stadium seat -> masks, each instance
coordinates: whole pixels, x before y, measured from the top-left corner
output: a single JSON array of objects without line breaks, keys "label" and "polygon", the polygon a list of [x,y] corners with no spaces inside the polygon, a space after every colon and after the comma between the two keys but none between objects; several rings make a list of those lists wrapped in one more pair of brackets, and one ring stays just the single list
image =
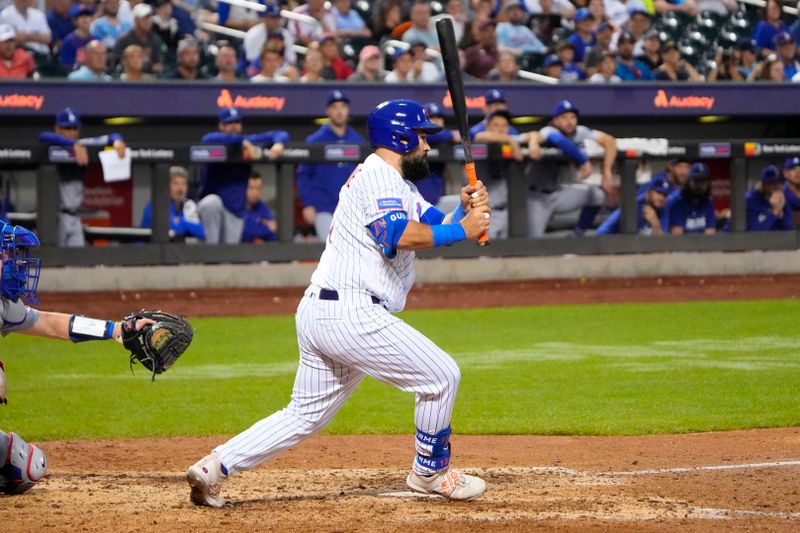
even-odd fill
[{"label": "stadium seat", "polygon": [[702,51],[700,46],[695,42],[685,38],[678,41],[678,48],[683,58],[691,64],[695,65],[699,59]]},{"label": "stadium seat", "polygon": [[520,55],[518,59],[520,70],[535,72],[541,67],[547,54],[541,53],[528,52]]},{"label": "stadium seat", "polygon": [[366,46],[375,43],[370,37],[350,37],[345,39],[341,42],[339,51],[342,58],[357,65],[359,52]]},{"label": "stadium seat", "polygon": [[715,42],[714,42],[717,47],[725,48],[729,48],[733,47],[738,43],[739,37],[737,33],[731,30],[726,28],[722,28],[716,38]]},{"label": "stadium seat", "polygon": [[751,21],[747,12],[743,11],[737,11],[731,15],[728,25],[741,37],[751,34],[754,25]]}]

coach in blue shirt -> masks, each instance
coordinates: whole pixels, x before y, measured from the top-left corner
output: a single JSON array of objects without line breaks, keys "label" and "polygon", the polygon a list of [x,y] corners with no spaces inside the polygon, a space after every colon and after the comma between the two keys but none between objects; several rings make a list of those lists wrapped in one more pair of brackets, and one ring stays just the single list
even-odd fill
[{"label": "coach in blue shirt", "polygon": [[[223,242],[227,244],[239,243],[242,236],[247,184],[252,172],[252,164],[248,162],[242,163],[208,163],[202,171],[201,186],[201,193],[203,197],[198,204],[199,215],[205,231],[206,243],[213,244]],[[248,135],[242,135],[242,116],[236,107],[225,107],[219,113],[218,131],[205,135],[201,141],[205,144],[220,144],[241,147],[242,156],[246,161],[260,158],[261,151],[260,144],[269,149],[269,159],[274,160],[282,154],[285,144],[289,139],[288,133],[280,130],[270,131]]]},{"label": "coach in blue shirt", "polygon": [[[317,235],[320,240],[326,239],[332,220],[333,213],[338,203],[339,192],[356,167],[355,163],[337,162],[339,163],[305,163],[298,166],[296,175],[298,191],[303,208],[303,217],[309,224],[313,224]],[[330,92],[326,100],[326,111],[328,122],[306,139],[306,143],[340,144],[344,143],[361,145],[365,143],[364,138],[348,126],[349,112],[349,99],[343,91],[337,89]]]},{"label": "coach in blue shirt", "polygon": [[710,178],[708,166],[702,163],[693,163],[690,168],[688,179],[681,189],[675,191],[668,197],[665,210],[666,220],[664,226],[669,228],[670,234],[699,233],[712,234],[716,233],[716,218],[714,206],[710,196]]},{"label": "coach in blue shirt", "polygon": [[783,178],[779,169],[772,164],[763,169],[758,183],[748,192],[746,197],[747,231],[763,231],[786,230],[794,229],[791,208],[787,202],[783,189]]},{"label": "coach in blue shirt", "polygon": [[784,193],[787,205],[792,209],[794,224],[796,227],[800,226],[800,157],[795,156],[787,159],[784,164],[784,169],[783,173],[785,178]]}]

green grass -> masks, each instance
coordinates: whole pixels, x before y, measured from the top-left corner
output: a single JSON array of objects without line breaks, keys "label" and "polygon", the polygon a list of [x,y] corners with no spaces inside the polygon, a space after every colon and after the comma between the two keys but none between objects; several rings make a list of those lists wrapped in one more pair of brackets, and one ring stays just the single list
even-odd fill
[{"label": "green grass", "polygon": [[[530,434],[648,434],[764,427],[800,426],[800,303],[781,301],[567,306],[407,312],[402,317],[440,345],[458,361],[463,375],[452,426],[457,433]],[[9,379],[10,405],[0,408],[0,429],[17,431],[30,439],[160,436],[236,433],[288,403],[297,359],[293,317],[268,317],[195,319],[197,331],[191,350],[168,372],[152,382],[140,365],[131,376],[123,349],[112,342],[68,343],[12,334],[1,341]],[[413,397],[370,379],[364,381],[327,430],[333,433],[412,433]]]}]

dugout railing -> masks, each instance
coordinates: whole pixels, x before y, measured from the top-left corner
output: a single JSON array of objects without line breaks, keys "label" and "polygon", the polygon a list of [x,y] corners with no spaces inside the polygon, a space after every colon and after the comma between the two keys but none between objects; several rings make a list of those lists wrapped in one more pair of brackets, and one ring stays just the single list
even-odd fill
[{"label": "dugout railing", "polygon": [[[620,176],[621,234],[601,237],[528,239],[527,234],[527,198],[528,182],[524,170],[526,163],[507,160],[500,145],[474,145],[475,160],[506,159],[509,197],[509,238],[495,241],[489,247],[478,247],[467,243],[420,253],[421,257],[444,257],[578,255],[699,251],[791,250],[800,248],[800,233],[794,231],[746,233],[745,197],[749,176],[755,177],[762,166],[800,153],[800,140],[765,140],[689,142],[669,141],[666,152],[654,155],[620,150],[618,157]],[[38,145],[0,146],[0,168],[36,168],[36,211],[22,223],[34,226],[42,243],[37,254],[50,266],[81,265],[155,265],[164,264],[281,262],[319,259],[323,244],[294,243],[294,177],[296,164],[307,162],[360,162],[369,152],[369,146],[288,144],[282,157],[274,161],[259,160],[258,164],[275,166],[276,186],[275,209],[278,226],[278,241],[262,246],[248,244],[232,245],[190,244],[171,242],[169,226],[169,166],[176,164],[196,165],[241,161],[241,152],[237,147],[214,145],[131,145],[134,173],[141,178],[144,174],[151,184],[153,228],[149,231],[136,228],[89,228],[110,240],[132,240],[137,242],[116,246],[65,248],[56,246],[59,208],[57,164],[71,163],[69,150]],[[662,160],[678,156],[694,159],[726,159],[730,165],[730,231],[716,235],[640,236],[636,234],[636,208],[637,168],[641,159]],[[428,160],[457,165],[463,155],[459,145],[432,150]],[[563,159],[558,149],[544,149],[544,159]],[[90,150],[90,161],[97,162],[97,150]],[[749,163],[756,163],[758,168],[748,172]]]}]

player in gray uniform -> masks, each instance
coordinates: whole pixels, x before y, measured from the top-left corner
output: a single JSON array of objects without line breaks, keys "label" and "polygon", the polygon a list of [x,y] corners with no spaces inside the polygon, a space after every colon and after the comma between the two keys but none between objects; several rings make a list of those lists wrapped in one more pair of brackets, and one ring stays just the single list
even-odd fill
[{"label": "player in gray uniform", "polygon": [[415,413],[416,437],[416,456],[406,482],[415,491],[440,494],[449,499],[471,500],[485,493],[485,481],[450,468],[450,419],[461,374],[455,361],[430,340],[391,313],[402,310],[414,280],[414,251],[476,238],[489,227],[489,199],[483,184],[461,188],[461,203],[447,216],[424,200],[413,183],[429,175],[426,155],[428,150],[427,135],[442,129],[430,121],[421,104],[410,100],[392,100],[378,105],[368,119],[369,139],[374,152],[356,169],[341,189],[325,249],[295,316],[301,358],[289,406],[262,420],[218,447],[187,470],[187,479],[191,487],[191,499],[195,504],[221,507],[220,487],[227,475],[255,467],[323,429],[366,375],[416,395]]},{"label": "player in gray uniform", "polygon": [[[586,206],[597,208],[589,213],[591,220],[609,195],[612,185],[612,169],[617,156],[616,139],[608,134],[578,124],[578,110],[571,102],[564,100],[557,104],[552,115],[551,124],[536,132],[531,132],[528,136],[529,155],[534,162],[530,171],[531,181],[528,199],[528,225],[529,237],[542,237],[553,214],[570,211]],[[584,142],[589,139],[596,141],[604,150],[601,186],[583,183],[591,174],[592,166],[584,151]],[[540,145],[545,142],[560,149],[570,161],[569,163],[538,162],[541,157]]]},{"label": "player in gray uniform", "polygon": [[[122,342],[122,328],[119,322],[100,320],[63,313],[40,311],[28,306],[39,304],[36,294],[40,269],[40,260],[30,256],[30,249],[40,244],[34,233],[20,226],[13,226],[0,220],[0,250],[2,261],[0,272],[0,334],[18,333],[77,342],[112,339]],[[47,466],[45,456],[41,449],[24,441],[18,434],[0,432],[0,490],[11,493],[20,493],[29,489],[46,474]],[[0,361],[0,404],[7,403],[5,371]],[[152,321],[143,319],[136,322],[136,328],[140,329]]]},{"label": "player in gray uniform", "polygon": [[56,165],[59,177],[59,221],[58,246],[81,247],[85,244],[83,229],[78,212],[83,201],[84,189],[88,160],[87,146],[113,146],[120,158],[125,156],[126,146],[122,136],[116,133],[92,138],[80,138],[81,119],[78,113],[69,107],[57,112],[54,131],[40,134],[39,141],[50,145],[71,147],[74,152],[75,163]]}]

